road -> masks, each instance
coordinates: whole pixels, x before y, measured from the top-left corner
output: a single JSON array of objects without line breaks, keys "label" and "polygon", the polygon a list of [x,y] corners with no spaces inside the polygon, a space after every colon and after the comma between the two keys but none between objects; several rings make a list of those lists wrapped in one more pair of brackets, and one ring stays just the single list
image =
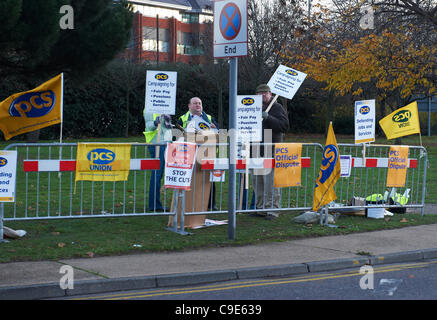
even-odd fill
[{"label": "road", "polygon": [[[182,310],[177,308],[209,307],[209,313],[236,312],[232,306],[234,301],[238,301],[241,310],[241,305],[263,305],[263,300],[405,300],[433,300],[437,298],[437,260],[423,262],[386,265],[350,269],[319,273],[308,274],[290,277],[244,280],[215,283],[196,286],[152,289],[126,292],[117,292],[95,295],[69,297],[78,300],[155,300],[172,300],[171,305],[175,313]],[[220,308],[224,303],[228,306]],[[249,312],[247,306],[244,312]]]}]

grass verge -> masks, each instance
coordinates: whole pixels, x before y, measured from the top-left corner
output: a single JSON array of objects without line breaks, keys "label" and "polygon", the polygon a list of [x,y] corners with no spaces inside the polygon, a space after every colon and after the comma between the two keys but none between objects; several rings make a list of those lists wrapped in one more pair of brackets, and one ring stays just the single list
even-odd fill
[{"label": "grass verge", "polygon": [[[253,244],[264,242],[272,242],[320,236],[337,235],[378,230],[400,228],[410,226],[437,223],[437,215],[400,214],[384,219],[371,219],[355,216],[340,216],[336,222],[337,228],[331,228],[317,224],[303,225],[294,223],[291,219],[301,213],[295,212],[287,214],[282,214],[278,219],[270,221],[244,214],[237,215],[237,221],[236,240],[228,240],[228,225],[193,230],[187,229],[193,235],[183,236],[166,230],[168,216],[142,217],[102,218],[8,222],[6,226],[16,229],[25,229],[27,233],[25,237],[0,244],[0,262],[50,260],[56,260],[72,258],[91,258],[99,256],[171,251]],[[207,217],[214,219],[226,219],[227,215],[215,215]]]},{"label": "grass verge", "polygon": [[[0,262],[50,260],[56,260],[72,258],[89,258],[100,256],[197,249],[202,248],[254,244],[264,242],[283,241],[302,238],[345,234],[406,227],[410,226],[437,223],[437,215],[426,215],[422,217],[416,214],[397,214],[390,218],[377,220],[351,216],[341,216],[337,222],[338,228],[331,228],[318,225],[300,225],[292,222],[292,218],[300,213],[282,214],[278,220],[269,221],[241,214],[237,216],[236,240],[228,240],[228,226],[221,226],[189,231],[194,235],[182,236],[166,230],[168,217],[163,216],[149,217],[95,218],[77,219],[22,221],[9,221],[4,224],[12,229],[24,229],[28,234],[23,238],[0,244]],[[427,148],[429,164],[427,175],[426,203],[437,203],[437,171],[433,169],[437,164],[437,144],[432,137],[422,137],[423,146]],[[324,144],[326,137],[321,135],[313,136],[301,136],[289,135],[286,140],[290,142],[316,142]],[[418,145],[419,139],[416,135],[403,138],[402,143],[408,145]],[[143,137],[128,139],[106,139],[114,142],[143,142]],[[337,136],[337,143],[353,143],[353,136]],[[226,220],[226,215],[208,216],[208,218]],[[376,143],[390,144],[391,142],[384,139],[377,139]]]}]

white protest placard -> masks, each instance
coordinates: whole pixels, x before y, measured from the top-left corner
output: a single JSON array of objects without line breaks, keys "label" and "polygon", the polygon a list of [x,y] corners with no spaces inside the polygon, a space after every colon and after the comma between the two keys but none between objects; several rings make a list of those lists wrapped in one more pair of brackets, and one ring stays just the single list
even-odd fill
[{"label": "white protest placard", "polygon": [[352,156],[350,155],[340,155],[340,165],[341,171],[340,169],[341,175],[341,177],[350,177],[352,164]]},{"label": "white protest placard", "polygon": [[293,69],[283,65],[280,65],[275,72],[267,84],[269,86],[272,93],[286,98],[288,99],[292,99],[308,74],[304,73]]},{"label": "white protest placard", "polygon": [[355,104],[354,116],[355,120],[355,144],[370,142],[375,141],[375,100],[363,100],[361,101],[356,101]]},{"label": "white protest placard", "polygon": [[179,189],[184,190],[190,190],[193,168],[195,164],[195,160],[197,155],[197,147],[196,143],[182,142],[167,143],[165,158],[166,163],[165,170],[165,188]]},{"label": "white protest placard", "polygon": [[242,142],[246,142],[255,141],[257,142],[262,140],[262,95],[237,95],[236,113],[237,127],[237,141]]},{"label": "white protest placard", "polygon": [[147,70],[146,83],[145,107],[146,113],[153,113],[174,115],[176,110],[176,101],[177,79],[177,72],[165,71],[155,71]]},{"label": "white protest placard", "polygon": [[17,157],[17,151],[8,151],[0,150],[0,202],[14,202],[15,200],[16,173]]}]

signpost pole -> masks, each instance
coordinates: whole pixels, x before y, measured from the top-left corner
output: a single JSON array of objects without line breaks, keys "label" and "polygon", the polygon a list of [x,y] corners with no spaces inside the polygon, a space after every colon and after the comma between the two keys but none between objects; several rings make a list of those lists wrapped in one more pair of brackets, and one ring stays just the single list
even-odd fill
[{"label": "signpost pole", "polygon": [[230,58],[229,87],[229,168],[228,211],[228,238],[235,241],[236,219],[235,213],[236,209],[236,169],[237,147],[237,136],[236,132],[237,126],[237,81],[238,57],[247,56],[247,0],[225,0],[221,1],[214,1],[214,40],[213,45],[214,58]]},{"label": "signpost pole", "polygon": [[236,134],[237,121],[236,120],[236,108],[237,84],[238,58],[235,57],[230,59],[229,88],[229,126],[230,138],[229,143],[230,147],[229,164],[229,182],[228,195],[229,193],[228,202],[228,238],[231,240],[235,240],[236,221],[236,217],[235,213],[236,209],[236,158],[237,151]]}]

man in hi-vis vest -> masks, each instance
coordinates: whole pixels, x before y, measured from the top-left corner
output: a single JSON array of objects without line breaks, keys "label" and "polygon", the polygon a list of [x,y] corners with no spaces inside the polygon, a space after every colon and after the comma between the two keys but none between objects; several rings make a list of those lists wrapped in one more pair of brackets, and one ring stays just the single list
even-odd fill
[{"label": "man in hi-vis vest", "polygon": [[194,97],[190,99],[188,106],[188,112],[183,115],[179,118],[177,122],[185,131],[190,132],[213,129],[217,130],[218,126],[212,116],[208,114],[203,111],[203,107],[201,99],[197,97]]},{"label": "man in hi-vis vest", "polygon": [[[213,117],[203,111],[203,107],[201,99],[197,97],[194,97],[189,100],[188,107],[188,112],[183,115],[178,119],[177,123],[187,132],[198,132],[204,130],[213,130],[218,132],[218,125]],[[216,189],[214,183],[211,184],[213,189],[211,192],[209,201],[208,208],[214,211],[218,210],[215,204],[215,191]]]},{"label": "man in hi-vis vest", "polygon": [[[156,158],[156,145],[153,145],[158,142],[158,133],[159,135],[159,143],[166,143],[172,141],[172,132],[171,117],[168,115],[162,115],[154,113],[146,113],[144,109],[143,113],[145,121],[145,132],[144,132],[146,143],[151,143],[152,145],[148,146],[149,153],[151,158]],[[160,166],[159,170],[152,171],[152,172],[149,188],[148,211],[170,211],[170,209],[163,206],[160,200],[161,181],[164,173],[165,163],[165,152],[166,146],[164,145],[159,146],[159,152]]]}]

